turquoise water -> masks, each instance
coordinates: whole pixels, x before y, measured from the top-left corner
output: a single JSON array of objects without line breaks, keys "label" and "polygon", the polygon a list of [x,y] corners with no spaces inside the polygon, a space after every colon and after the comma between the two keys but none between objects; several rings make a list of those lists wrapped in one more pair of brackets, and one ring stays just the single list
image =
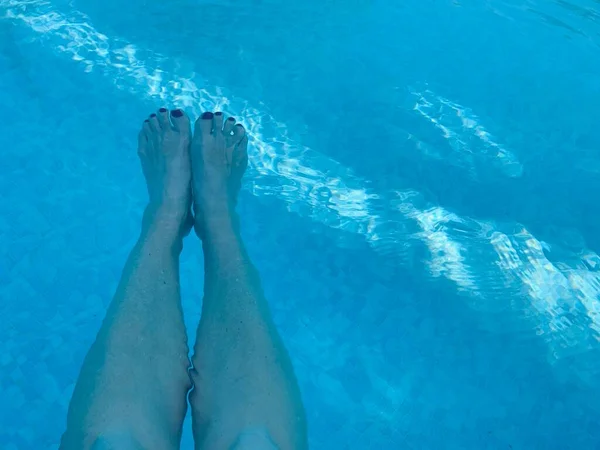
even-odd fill
[{"label": "turquoise water", "polygon": [[[243,119],[251,137],[251,165],[241,198],[242,231],[261,274],[273,314],[294,361],[306,404],[312,449],[600,449],[600,320],[599,195],[600,10],[594,1],[415,1],[411,2],[351,1],[188,1],[0,0],[0,98],[4,113],[0,129],[0,449],[55,449],[64,426],[67,406],[79,368],[114,291],[124,261],[137,236],[146,193],[134,148],[140,120],[159,106],[179,106],[195,117],[204,109],[222,109]],[[188,238],[182,258],[182,288],[187,327],[192,337],[201,308],[202,266],[198,241]],[[181,448],[192,448],[188,422]]]}]

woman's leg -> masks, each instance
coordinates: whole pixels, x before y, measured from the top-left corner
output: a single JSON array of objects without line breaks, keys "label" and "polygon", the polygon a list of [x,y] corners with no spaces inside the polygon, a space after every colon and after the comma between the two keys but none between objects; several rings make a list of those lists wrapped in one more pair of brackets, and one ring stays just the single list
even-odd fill
[{"label": "woman's leg", "polygon": [[141,235],[126,264],[119,286],[95,341],[85,358],[69,408],[66,431],[61,442],[61,450],[102,449],[179,449],[183,419],[187,406],[186,395],[190,387],[188,349],[180,301],[179,278],[179,259],[183,238],[189,231],[191,224],[191,174],[189,150],[191,135],[189,119],[179,110],[171,111],[171,123],[167,109],[163,108],[146,120],[140,133],[138,151],[148,186],[150,201],[144,215]]},{"label": "woman's leg", "polygon": [[293,450],[306,449],[305,417],[299,391],[290,360],[273,322],[260,285],[259,276],[243,246],[234,211],[235,201],[247,163],[247,140],[244,129],[231,118],[223,123],[223,114],[205,113],[196,123],[192,147],[194,202],[196,221],[195,227],[202,240],[205,262],[205,293],[193,360],[192,376],[194,388],[190,396],[193,418],[194,437],[197,449],[218,450],[232,449],[265,450],[270,449]]}]

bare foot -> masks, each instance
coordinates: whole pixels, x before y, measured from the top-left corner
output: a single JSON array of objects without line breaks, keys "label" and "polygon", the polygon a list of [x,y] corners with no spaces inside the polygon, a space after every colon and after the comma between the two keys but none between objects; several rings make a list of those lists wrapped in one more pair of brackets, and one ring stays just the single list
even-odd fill
[{"label": "bare foot", "polygon": [[244,128],[231,117],[225,120],[222,113],[205,112],[195,123],[195,129],[191,147],[191,156],[193,171],[194,210],[196,231],[201,237],[208,221],[213,221],[229,220],[235,206],[241,185],[241,181],[248,163],[247,144],[248,140]]},{"label": "bare foot", "polygon": [[149,195],[149,203],[144,219],[147,225],[156,224],[185,234],[189,231],[191,224],[191,214],[190,210],[192,194],[191,189],[191,172],[190,149],[191,134],[189,118],[179,109],[171,111],[170,116],[167,109],[161,108],[156,114],[152,114],[144,122],[138,138],[138,152],[147,184]]}]

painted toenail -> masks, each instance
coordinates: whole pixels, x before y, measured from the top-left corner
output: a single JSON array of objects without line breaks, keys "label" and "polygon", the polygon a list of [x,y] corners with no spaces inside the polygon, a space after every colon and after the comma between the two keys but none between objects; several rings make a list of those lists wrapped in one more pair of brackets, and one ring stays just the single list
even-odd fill
[{"label": "painted toenail", "polygon": [[229,117],[228,120],[231,121],[235,121],[235,118],[233,117]]},{"label": "painted toenail", "polygon": [[224,114],[221,112],[217,112],[216,111],[215,116],[221,116]]},{"label": "painted toenail", "polygon": [[156,117],[156,114],[153,113],[149,116],[152,118]]},{"label": "painted toenail", "polygon": [[161,108],[160,107],[159,112],[163,113],[167,111],[167,109],[165,108]]},{"label": "painted toenail", "polygon": [[179,110],[181,109],[175,109],[177,110],[173,110],[171,113],[172,116],[178,118],[183,116],[183,111]]},{"label": "painted toenail", "polygon": [[145,123],[149,123],[149,120],[145,119],[147,120],[144,120]]},{"label": "painted toenail", "polygon": [[213,113],[211,112],[204,112],[201,116],[201,118],[206,120],[214,118],[213,117]]}]

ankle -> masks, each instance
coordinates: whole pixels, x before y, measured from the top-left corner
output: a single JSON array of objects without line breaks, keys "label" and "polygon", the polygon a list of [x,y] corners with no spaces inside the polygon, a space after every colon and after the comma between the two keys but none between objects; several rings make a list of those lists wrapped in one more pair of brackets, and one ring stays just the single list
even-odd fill
[{"label": "ankle", "polygon": [[226,236],[237,232],[239,221],[237,215],[232,207],[223,206],[216,208],[194,208],[194,229],[199,238],[203,240],[225,235]]},{"label": "ankle", "polygon": [[188,234],[192,224],[192,218],[190,209],[186,209],[178,207],[149,204],[146,208],[143,215],[142,228],[146,234],[155,232],[164,235],[165,239],[175,240],[182,239]]}]

